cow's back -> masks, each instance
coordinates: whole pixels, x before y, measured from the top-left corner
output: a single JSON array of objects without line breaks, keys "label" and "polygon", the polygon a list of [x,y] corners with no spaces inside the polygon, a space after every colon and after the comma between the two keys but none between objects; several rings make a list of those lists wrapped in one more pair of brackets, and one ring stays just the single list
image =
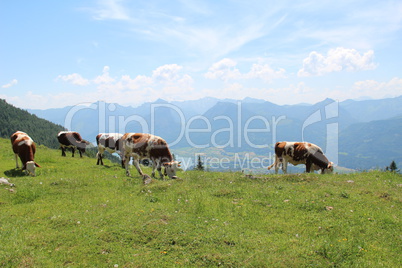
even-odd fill
[{"label": "cow's back", "polygon": [[96,136],[96,140],[98,147],[101,146],[115,150],[119,150],[120,146],[119,146],[118,142],[122,137],[123,135],[119,133],[101,133]]},{"label": "cow's back", "polygon": [[289,142],[286,141],[282,142],[277,142],[275,146],[275,152],[276,156],[280,159],[284,158],[286,161],[291,163],[295,165],[302,164],[304,164],[308,155],[308,151],[306,147],[307,143],[303,142]]},{"label": "cow's back", "polygon": [[16,154],[18,154],[21,159],[22,162],[25,163],[30,160],[33,160],[36,150],[36,146],[32,139],[29,135],[24,132],[20,131],[18,131],[13,134],[12,134],[10,138],[11,140],[13,152]]},{"label": "cow's back", "polygon": [[19,131],[17,131],[10,136],[11,144],[13,144],[17,141],[16,140],[24,136],[30,137],[28,136],[29,135],[24,132],[20,131]]},{"label": "cow's back", "polygon": [[122,138],[124,141],[124,150],[135,154],[142,158],[161,159],[168,159],[165,161],[172,161],[172,156],[169,149],[166,141],[162,138],[151,134],[143,133],[132,133],[127,136],[127,132]]},{"label": "cow's back", "polygon": [[21,131],[18,131],[13,134],[12,134],[10,138],[13,150],[13,152],[17,154],[21,151],[24,151],[29,150],[29,147],[32,147],[33,153],[35,153],[35,149],[36,149],[35,145],[32,139],[26,133]]},{"label": "cow's back", "polygon": [[125,146],[125,150],[128,150],[140,156],[141,157],[148,157],[150,149],[148,148],[148,144],[151,138],[151,134],[141,133],[133,133],[127,137],[126,138],[124,146]]},{"label": "cow's back", "polygon": [[59,132],[57,137],[60,144],[67,146],[74,145],[72,146],[77,146],[78,143],[81,143],[82,139],[81,135],[77,132],[72,132],[63,131]]}]

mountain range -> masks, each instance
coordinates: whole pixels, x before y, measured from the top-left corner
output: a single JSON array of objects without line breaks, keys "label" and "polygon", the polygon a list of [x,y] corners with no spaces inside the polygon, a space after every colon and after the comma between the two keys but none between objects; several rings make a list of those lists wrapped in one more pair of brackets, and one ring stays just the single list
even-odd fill
[{"label": "mountain range", "polygon": [[276,141],[309,141],[320,146],[331,161],[342,167],[358,170],[387,167],[394,159],[398,166],[402,166],[402,152],[399,148],[402,141],[402,96],[377,100],[348,100],[340,102],[330,99],[313,104],[279,105],[264,100],[248,98],[242,100],[220,99],[210,97],[197,100],[169,102],[161,99],[151,103],[145,103],[138,107],[122,106],[118,104],[100,101],[89,105],[80,105],[46,110],[32,109],[27,111],[70,130],[78,131],[85,139],[94,142],[97,134],[101,132],[148,132],[162,137],[167,141],[174,152],[180,152],[180,156],[194,159],[194,153],[221,159],[227,157],[232,164],[238,154],[250,153],[254,156],[261,158],[273,155],[273,148]]}]

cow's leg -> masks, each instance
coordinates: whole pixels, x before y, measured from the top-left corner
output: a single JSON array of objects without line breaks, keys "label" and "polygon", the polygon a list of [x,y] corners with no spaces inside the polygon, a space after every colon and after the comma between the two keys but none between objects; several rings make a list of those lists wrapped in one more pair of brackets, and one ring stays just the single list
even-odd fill
[{"label": "cow's leg", "polygon": [[77,147],[78,152],[79,150],[80,158],[84,157],[82,155],[82,149],[78,148]]},{"label": "cow's leg", "polygon": [[15,154],[16,168],[19,168],[18,159],[18,154]]},{"label": "cow's leg", "polygon": [[161,163],[160,162],[157,168],[158,171],[161,179],[164,180],[164,176],[161,171],[162,169]]},{"label": "cow's leg", "polygon": [[97,161],[96,165],[100,165],[98,164],[101,163],[102,153],[101,155],[101,150],[98,146],[98,151],[96,155]]},{"label": "cow's leg", "polygon": [[118,152],[120,153],[118,153],[121,159],[121,162],[122,168],[125,168],[125,153],[123,148]]},{"label": "cow's leg", "polygon": [[286,160],[284,158],[282,161],[282,169],[284,174],[287,174],[287,164],[288,164]]},{"label": "cow's leg", "polygon": [[142,176],[144,175],[140,167],[139,163],[139,159],[136,159],[134,156],[133,161],[133,163],[140,175]]},{"label": "cow's leg", "polygon": [[66,156],[65,149],[62,145],[61,147],[62,152],[62,156],[66,157],[64,156]]},{"label": "cow's leg", "polygon": [[125,168],[125,163],[123,154],[119,154],[119,155],[121,159],[121,164],[122,168]]},{"label": "cow's leg", "polygon": [[306,173],[310,173],[311,171],[312,163],[311,162],[307,160],[306,163]]},{"label": "cow's leg", "polygon": [[128,155],[129,156],[125,156],[124,159],[124,166],[126,170],[126,176],[130,176],[131,175],[129,169],[129,164],[130,156]]},{"label": "cow's leg", "polygon": [[75,147],[71,147],[72,149],[72,157],[74,157],[75,149]]},{"label": "cow's leg", "polygon": [[281,162],[277,162],[275,165],[275,174],[278,174],[279,168],[280,168]]},{"label": "cow's leg", "polygon": [[275,174],[278,174],[279,167],[280,165],[280,161],[281,161],[276,155],[274,165],[275,170]]},{"label": "cow's leg", "polygon": [[154,161],[157,163],[156,166],[159,173],[161,179],[164,179],[164,177],[161,171],[162,169],[162,162],[160,161]]},{"label": "cow's leg", "polygon": [[280,158],[276,156],[275,159],[275,174],[278,174],[279,169],[282,163],[282,167],[283,167],[283,163],[281,162],[283,162],[283,158]]},{"label": "cow's leg", "polygon": [[160,161],[156,159],[152,159],[151,162],[152,160],[152,177],[156,178],[155,175],[155,170],[159,170],[158,171],[161,179],[163,179],[163,175],[161,171],[161,165]]},{"label": "cow's leg", "polygon": [[103,156],[102,158],[102,153],[98,151],[97,156],[97,165],[101,164],[102,166],[103,164],[103,159],[102,161]]},{"label": "cow's leg", "polygon": [[155,159],[152,159],[152,172],[151,176],[155,178],[155,170],[157,166],[157,163]]}]

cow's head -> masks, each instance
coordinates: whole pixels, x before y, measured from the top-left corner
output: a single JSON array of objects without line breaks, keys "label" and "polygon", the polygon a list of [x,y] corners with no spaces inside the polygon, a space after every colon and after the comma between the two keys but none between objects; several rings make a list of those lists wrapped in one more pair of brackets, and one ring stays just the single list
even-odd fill
[{"label": "cow's head", "polygon": [[25,166],[25,169],[28,174],[32,176],[36,176],[36,175],[35,171],[36,167],[41,167],[38,164],[33,161],[28,161]]},{"label": "cow's head", "polygon": [[77,149],[80,151],[82,152],[80,153],[85,153],[86,151],[86,147],[91,144],[89,143],[91,142],[85,141],[87,140],[83,140],[77,145]]},{"label": "cow's head", "polygon": [[335,164],[333,162],[329,162],[326,168],[322,170],[322,174],[332,174],[334,169],[333,165]]},{"label": "cow's head", "polygon": [[165,170],[164,174],[168,176],[169,178],[173,179],[177,179],[176,172],[180,167],[181,162],[175,161],[171,161],[173,162],[164,163],[163,165],[165,169]]}]

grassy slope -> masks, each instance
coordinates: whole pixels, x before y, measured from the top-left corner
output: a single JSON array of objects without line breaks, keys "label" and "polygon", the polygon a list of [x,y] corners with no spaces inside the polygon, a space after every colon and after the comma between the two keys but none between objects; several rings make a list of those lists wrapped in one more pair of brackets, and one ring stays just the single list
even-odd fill
[{"label": "grassy slope", "polygon": [[0,186],[0,266],[11,267],[21,266],[26,267],[111,267],[117,264],[122,267],[199,266],[270,266],[296,267],[312,265],[318,266],[365,267],[376,266],[399,267],[402,249],[401,225],[402,177],[396,174],[378,172],[340,175],[297,174],[289,175],[267,175],[256,178],[247,178],[241,173],[221,173],[188,171],[177,174],[183,179],[160,181],[144,186],[136,172],[128,179],[119,165],[109,163],[105,166],[95,166],[96,159],[61,157],[61,152],[43,147],[38,147],[36,161],[43,167],[38,170],[38,177],[24,177],[20,171],[14,169],[15,165],[8,140],[0,139],[0,176],[8,177],[16,185],[15,192],[10,192],[5,185]]}]

